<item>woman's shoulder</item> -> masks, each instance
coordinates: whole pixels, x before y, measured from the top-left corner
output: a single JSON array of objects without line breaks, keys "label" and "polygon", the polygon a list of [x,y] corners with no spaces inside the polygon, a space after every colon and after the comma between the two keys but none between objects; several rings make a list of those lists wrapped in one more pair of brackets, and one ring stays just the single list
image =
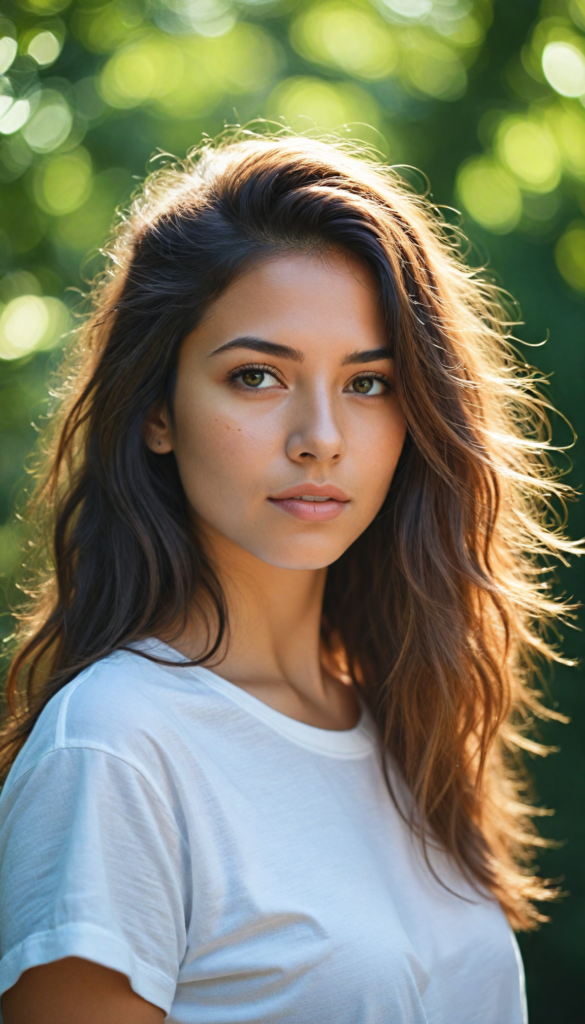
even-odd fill
[{"label": "woman's shoulder", "polygon": [[97,750],[128,761],[138,767],[146,761],[151,761],[154,750],[172,752],[174,727],[181,717],[181,706],[187,698],[190,704],[199,688],[197,677],[192,673],[185,674],[180,668],[154,662],[131,648],[116,651],[92,664],[59,690],[46,704],[10,773],[13,779],[34,767],[46,755],[58,750],[80,748]]}]

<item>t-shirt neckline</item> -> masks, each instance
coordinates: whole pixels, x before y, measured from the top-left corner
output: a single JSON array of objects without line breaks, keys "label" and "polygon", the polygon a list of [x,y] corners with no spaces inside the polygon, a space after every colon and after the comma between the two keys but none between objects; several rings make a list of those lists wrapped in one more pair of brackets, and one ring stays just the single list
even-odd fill
[{"label": "t-shirt neckline", "polygon": [[[218,692],[282,736],[301,746],[331,757],[351,759],[362,758],[372,753],[375,747],[375,726],[368,711],[361,700],[362,712],[357,725],[348,730],[327,730],[304,723],[283,714],[241,688],[204,666],[184,665],[184,671],[192,674],[212,689]],[[150,654],[157,653],[166,660],[181,663],[183,656],[174,648],[154,637],[127,645],[132,649],[137,649]]]}]

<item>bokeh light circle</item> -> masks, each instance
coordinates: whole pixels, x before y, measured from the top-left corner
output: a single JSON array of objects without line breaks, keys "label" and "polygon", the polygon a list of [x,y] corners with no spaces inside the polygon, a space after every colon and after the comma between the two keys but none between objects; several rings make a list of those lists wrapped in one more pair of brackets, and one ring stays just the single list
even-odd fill
[{"label": "bokeh light circle", "polygon": [[568,284],[580,293],[585,294],[585,222],[576,222],[571,225],[558,240],[555,249],[555,258],[559,271]]},{"label": "bokeh light circle", "polygon": [[12,299],[4,308],[0,316],[0,360],[14,360],[28,355],[34,351],[48,349],[57,345],[70,326],[69,312],[62,302],[52,297],[42,297],[32,294],[25,294]]},{"label": "bokeh light circle", "polygon": [[27,53],[41,66],[46,66],[54,62],[60,54],[61,44],[53,32],[46,30],[37,33],[29,43]]},{"label": "bokeh light circle", "polygon": [[67,101],[59,92],[52,90],[44,90],[40,103],[23,130],[23,137],[33,151],[39,153],[46,153],[52,151],[65,142],[71,131],[73,124],[73,116]]},{"label": "bokeh light circle", "polygon": [[522,117],[505,118],[499,129],[497,143],[499,153],[504,163],[517,179],[522,187],[529,191],[546,193],[553,190],[559,183],[562,169],[559,149],[552,134],[546,126]]},{"label": "bokeh light circle", "polygon": [[548,44],[544,49],[542,57],[542,66],[546,79],[555,91],[563,96],[576,98],[585,95],[585,55],[575,46],[567,42],[557,41]]},{"label": "bokeh light circle", "polygon": [[457,190],[462,203],[475,221],[483,227],[496,234],[505,234],[513,230],[519,222],[522,212],[522,196],[517,184],[513,177],[494,161],[486,157],[477,157],[471,159],[462,166],[457,177]]},{"label": "bokeh light circle", "polygon": [[84,203],[90,194],[92,185],[92,169],[89,154],[80,146],[77,150],[46,159],[37,167],[33,181],[33,188],[36,202],[43,211],[53,216],[59,216],[72,212]]}]

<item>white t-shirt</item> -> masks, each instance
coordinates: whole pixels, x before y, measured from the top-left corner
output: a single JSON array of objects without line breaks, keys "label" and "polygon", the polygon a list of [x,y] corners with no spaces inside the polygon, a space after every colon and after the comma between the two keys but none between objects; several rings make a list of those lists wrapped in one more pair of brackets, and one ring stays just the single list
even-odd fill
[{"label": "white t-shirt", "polygon": [[[365,713],[357,727],[348,731],[323,731],[284,716],[207,669],[156,665],[131,652],[117,652],[83,672],[48,703],[11,771],[0,800],[0,992],[12,986],[27,967],[69,956],[86,958],[126,974],[137,993],[166,1011],[172,1024],[521,1024],[526,1020],[522,966],[513,935],[498,903],[475,894],[440,853],[433,856],[436,869],[460,898],[436,883],[385,788],[372,728]],[[177,661],[178,654],[151,640],[144,647]]]}]

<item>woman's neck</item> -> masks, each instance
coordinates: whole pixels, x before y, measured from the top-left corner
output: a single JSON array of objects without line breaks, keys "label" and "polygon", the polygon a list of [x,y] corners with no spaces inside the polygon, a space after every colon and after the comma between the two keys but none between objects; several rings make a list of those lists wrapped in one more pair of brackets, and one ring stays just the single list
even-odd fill
[{"label": "woman's neck", "polygon": [[[210,555],[224,592],[229,614],[229,636],[226,648],[210,667],[217,673],[282,713],[320,728],[345,729],[355,726],[358,716],[358,706],[352,689],[323,667],[320,633],[323,596],[327,568],[295,570],[269,565],[219,534],[208,534],[206,538]],[[195,610],[186,630],[172,644],[188,657],[199,657],[206,645],[207,637],[204,616]]]}]

